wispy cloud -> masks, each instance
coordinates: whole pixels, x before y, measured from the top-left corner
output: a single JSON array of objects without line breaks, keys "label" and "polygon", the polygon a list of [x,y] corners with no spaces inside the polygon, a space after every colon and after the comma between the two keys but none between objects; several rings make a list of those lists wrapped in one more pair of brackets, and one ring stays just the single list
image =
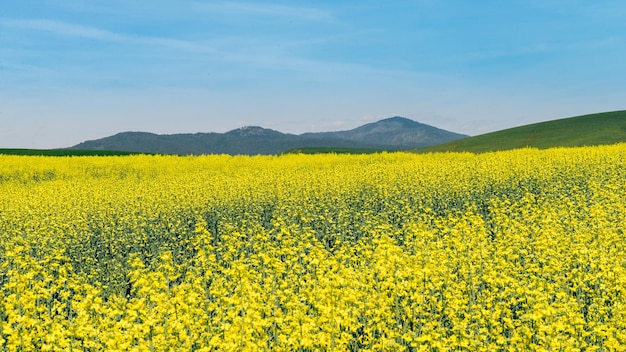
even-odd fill
[{"label": "wispy cloud", "polygon": [[0,26],[41,31],[54,33],[60,35],[70,36],[109,41],[123,41],[129,39],[125,36],[108,31],[95,28],[56,21],[33,19],[0,19]]},{"label": "wispy cloud", "polygon": [[608,19],[623,19],[624,15],[626,15],[626,5],[621,1],[604,1],[592,2],[580,0],[541,0],[543,1],[531,2],[528,4],[531,6],[556,13],[569,16],[573,15],[578,17],[605,21]]},{"label": "wispy cloud", "polygon": [[524,56],[541,55],[562,52],[575,52],[595,50],[604,47],[614,45],[622,41],[619,38],[611,36],[594,40],[584,41],[575,41],[568,43],[552,43],[546,42],[528,46],[499,49],[489,49],[467,52],[455,56],[449,61],[454,62],[480,61],[496,59],[503,59]]},{"label": "wispy cloud", "polygon": [[294,19],[315,20],[327,20],[332,19],[333,15],[329,12],[315,8],[295,6],[291,6],[279,4],[258,3],[230,1],[222,1],[208,4],[198,3],[197,7],[209,12],[236,15],[250,15],[276,17],[282,17]]},{"label": "wispy cloud", "polygon": [[132,35],[110,31],[94,27],[79,25],[71,23],[59,21],[39,19],[0,19],[0,27],[10,27],[8,28],[31,30],[52,33],[57,35],[82,38],[103,41],[134,44],[159,46],[177,49],[202,52],[217,52],[212,48],[195,42],[169,38],[145,36]]},{"label": "wispy cloud", "polygon": [[[318,82],[323,81],[332,81],[338,77],[371,79],[384,77],[394,79],[410,77],[420,81],[425,79],[426,74],[394,69],[371,66],[355,60],[322,60],[310,58],[295,50],[279,51],[261,44],[256,46],[250,45],[248,37],[236,38],[227,43],[222,43],[214,38],[210,45],[202,42],[152,36],[132,34],[57,20],[0,18],[0,29],[4,28],[48,34],[54,36],[80,38],[89,40],[168,49],[177,49],[166,52],[149,53],[161,57],[168,56],[167,65],[184,60],[189,69],[190,61],[200,69],[208,67],[208,62],[227,63],[233,67],[215,72],[215,77],[228,77],[241,80],[250,75],[276,75],[281,78],[280,72],[287,74],[285,80],[296,79]],[[322,11],[306,8],[278,5],[260,5],[249,3],[223,3],[212,5],[223,10],[265,14],[276,16],[307,17],[321,18],[330,15]],[[137,72],[145,72],[154,69],[152,62],[147,62],[137,69],[131,61],[127,61],[117,69],[104,69],[100,72],[93,72],[91,65],[83,68],[89,72],[91,78],[100,76],[123,80],[118,72],[134,71],[132,77],[136,78]],[[292,49],[308,45],[318,40],[322,42],[338,39],[331,36],[322,36],[315,39],[286,41],[285,47]],[[6,61],[0,62],[0,66],[16,71],[35,72],[31,69],[39,67],[39,62],[31,68],[18,65],[19,60]],[[193,69],[177,71],[177,80],[192,79],[185,74],[197,75]],[[56,77],[55,70],[46,70],[46,77]],[[75,72],[83,66],[73,65],[70,69]],[[201,55],[186,55],[192,53]]]}]

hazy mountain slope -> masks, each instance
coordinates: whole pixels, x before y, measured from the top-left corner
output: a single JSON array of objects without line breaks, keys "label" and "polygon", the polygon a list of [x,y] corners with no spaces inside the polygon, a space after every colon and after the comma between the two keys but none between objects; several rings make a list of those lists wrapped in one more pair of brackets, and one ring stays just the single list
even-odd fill
[{"label": "hazy mountain slope", "polygon": [[348,131],[330,132],[322,134],[336,138],[358,142],[375,141],[380,147],[405,149],[432,145],[467,137],[468,136],[444,130],[405,118],[396,116],[373,123],[370,123]]},{"label": "hazy mountain slope", "polygon": [[399,150],[431,145],[465,137],[464,135],[453,133],[400,117],[394,117],[365,125],[348,131],[313,133],[307,133],[300,135],[289,134],[256,126],[245,127],[222,133],[203,133],[162,135],[140,132],[125,132],[100,139],[81,143],[70,148],[85,150],[112,150],[169,154],[244,154],[248,155],[263,154],[277,154],[296,148],[367,148]]}]

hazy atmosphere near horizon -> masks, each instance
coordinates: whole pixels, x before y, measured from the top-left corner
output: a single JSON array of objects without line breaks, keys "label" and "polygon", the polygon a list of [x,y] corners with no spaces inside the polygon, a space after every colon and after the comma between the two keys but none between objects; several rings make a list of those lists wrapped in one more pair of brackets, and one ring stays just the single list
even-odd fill
[{"label": "hazy atmosphere near horizon", "polygon": [[524,124],[602,111],[623,110],[626,106],[626,3],[622,1],[569,1],[559,0],[515,1],[452,1],[448,0],[376,1],[209,1],[117,0],[103,1],[71,0],[23,0],[3,2],[0,13],[0,148],[59,148],[125,131],[143,131],[165,134],[195,132],[222,132],[250,124],[290,133],[343,130],[396,115],[459,133],[474,135]]}]

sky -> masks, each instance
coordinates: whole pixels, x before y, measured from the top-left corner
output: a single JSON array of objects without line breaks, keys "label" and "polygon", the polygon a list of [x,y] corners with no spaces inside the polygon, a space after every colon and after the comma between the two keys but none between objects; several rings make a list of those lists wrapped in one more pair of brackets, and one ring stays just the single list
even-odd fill
[{"label": "sky", "polygon": [[0,7],[0,148],[60,148],[126,131],[142,131],[162,134],[228,131],[243,126],[260,126],[288,133],[347,130],[388,117],[401,116],[455,132],[474,135],[525,124],[591,113],[626,109],[626,2],[619,0],[499,0],[409,0],[312,1],[95,0],[7,0]]}]

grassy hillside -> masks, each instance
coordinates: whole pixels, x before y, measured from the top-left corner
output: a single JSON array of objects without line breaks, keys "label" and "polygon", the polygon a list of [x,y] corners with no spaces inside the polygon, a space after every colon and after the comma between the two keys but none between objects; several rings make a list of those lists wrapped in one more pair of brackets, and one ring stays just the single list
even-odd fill
[{"label": "grassy hillside", "polygon": [[477,152],[483,152],[514,149],[525,147],[533,147],[541,149],[555,147],[570,147],[609,144],[626,142],[626,111],[614,111],[573,117],[532,124],[462,139],[430,147],[414,149],[413,151],[420,152],[462,151]]},{"label": "grassy hillside", "polygon": [[0,148],[0,155],[20,155],[43,156],[112,156],[125,155],[138,154],[138,153],[119,151],[95,150],[80,150],[58,149],[14,149]]}]

